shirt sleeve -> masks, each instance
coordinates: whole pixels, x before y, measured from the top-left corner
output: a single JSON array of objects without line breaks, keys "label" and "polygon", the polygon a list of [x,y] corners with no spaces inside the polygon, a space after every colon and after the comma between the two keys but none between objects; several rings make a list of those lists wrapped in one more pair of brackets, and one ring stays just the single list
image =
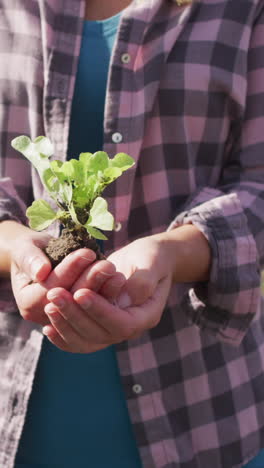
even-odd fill
[{"label": "shirt sleeve", "polygon": [[27,224],[27,219],[25,214],[26,210],[26,205],[19,196],[10,177],[0,178],[0,221],[9,220],[13,220],[23,224]]},{"label": "shirt sleeve", "polygon": [[222,173],[220,184],[216,188],[203,187],[190,198],[186,206],[186,211],[182,213],[174,220],[169,229],[191,222],[200,229],[209,241],[212,253],[212,261],[209,282],[193,284],[184,300],[184,307],[193,323],[212,332],[221,340],[238,346],[260,306],[261,294],[260,284],[261,280],[261,267],[264,261],[264,13],[263,7],[255,22],[252,32],[248,54],[247,95],[244,116],[234,145]]}]

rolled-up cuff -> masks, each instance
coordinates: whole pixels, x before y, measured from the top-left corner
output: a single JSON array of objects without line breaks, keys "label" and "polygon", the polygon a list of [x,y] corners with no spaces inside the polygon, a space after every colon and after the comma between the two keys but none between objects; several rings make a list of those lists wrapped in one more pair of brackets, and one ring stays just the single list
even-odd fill
[{"label": "rolled-up cuff", "polygon": [[179,215],[170,226],[169,229],[185,224],[194,224],[206,237],[211,247],[212,259],[210,277],[207,282],[191,285],[188,296],[184,298],[184,307],[190,319],[202,329],[206,329],[216,335],[223,341],[236,345],[240,343],[258,309],[260,301],[260,270],[257,250],[254,238],[249,230],[246,218],[237,195],[233,193],[227,195],[213,189],[205,189],[197,196],[190,209]]}]

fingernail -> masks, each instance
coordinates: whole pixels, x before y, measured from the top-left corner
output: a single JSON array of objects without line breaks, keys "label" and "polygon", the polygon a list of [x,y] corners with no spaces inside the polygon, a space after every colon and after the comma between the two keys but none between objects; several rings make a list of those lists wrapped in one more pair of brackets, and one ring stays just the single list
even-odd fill
[{"label": "fingernail", "polygon": [[32,258],[29,262],[31,274],[33,277],[33,279],[36,279],[36,277],[39,272],[44,264],[42,260],[38,257],[34,257],[36,258]]},{"label": "fingernail", "polygon": [[86,257],[82,256],[79,257],[79,261],[83,261],[84,259],[84,261],[89,263],[94,261],[96,257],[96,254],[95,253],[91,253],[88,257],[88,254]]},{"label": "fingernail", "polygon": [[49,334],[49,326],[44,326],[42,329],[42,331],[43,335],[48,336]]},{"label": "fingernail", "polygon": [[53,323],[57,323],[60,319],[61,318],[60,314],[56,311],[50,311],[46,313],[47,315]]},{"label": "fingernail", "polygon": [[114,274],[114,272],[109,272],[101,271],[95,276],[112,277]]},{"label": "fingernail", "polygon": [[92,305],[92,301],[88,298],[84,296],[80,296],[82,295],[78,296],[78,303],[81,308],[85,310],[88,310],[91,306]]},{"label": "fingernail", "polygon": [[131,299],[127,293],[122,293],[117,300],[117,304],[120,308],[124,308],[123,309],[128,307],[131,306],[132,302]]},{"label": "fingernail", "polygon": [[57,306],[61,308],[65,305],[65,300],[62,298],[58,296],[53,294],[54,293],[48,293],[47,296],[48,300],[51,301]]}]

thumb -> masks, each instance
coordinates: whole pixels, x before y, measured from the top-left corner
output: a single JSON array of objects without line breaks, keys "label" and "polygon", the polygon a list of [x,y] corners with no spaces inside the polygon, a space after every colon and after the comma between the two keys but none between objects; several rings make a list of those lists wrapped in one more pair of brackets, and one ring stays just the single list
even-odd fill
[{"label": "thumb", "polygon": [[126,308],[132,305],[140,305],[147,301],[154,293],[158,283],[156,276],[151,271],[142,269],[140,270],[136,270],[127,281],[117,301],[117,305],[121,308]]},{"label": "thumb", "polygon": [[15,264],[19,270],[27,275],[31,280],[36,281],[43,281],[46,279],[52,268],[49,260],[42,250],[32,242],[28,241],[20,244],[16,244],[16,248],[12,255],[12,259]]}]

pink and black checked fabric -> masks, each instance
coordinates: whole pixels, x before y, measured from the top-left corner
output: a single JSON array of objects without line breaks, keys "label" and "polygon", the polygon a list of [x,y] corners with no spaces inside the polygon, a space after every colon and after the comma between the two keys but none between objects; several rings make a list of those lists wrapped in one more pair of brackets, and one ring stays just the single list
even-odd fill
[{"label": "pink and black checked fabric", "polygon": [[[238,468],[257,453],[264,444],[264,322],[260,291],[260,273],[264,255],[264,0],[194,0],[192,5],[180,6],[170,0],[134,0],[123,14],[109,72],[104,128],[104,148],[111,155],[124,150],[136,159],[136,166],[124,175],[107,193],[110,209],[123,229],[110,235],[108,253],[135,239],[191,222],[198,226],[210,242],[213,257],[210,280],[206,283],[177,285],[173,287],[160,324],[138,339],[117,345],[119,365],[129,410],[144,468]],[[47,198],[37,177],[23,158],[10,147],[10,140],[19,134],[37,135],[46,134],[53,141],[57,159],[66,159],[71,106],[81,40],[85,0],[0,0],[0,213],[2,219],[12,218],[25,223],[25,206],[35,197]],[[9,281],[0,279],[0,467],[12,468],[42,341],[41,330],[22,320],[18,313]],[[122,135],[122,141],[116,145],[112,136],[116,131]],[[124,64],[123,53],[130,54],[131,60]],[[140,385],[141,393],[133,392],[134,384]],[[49,231],[58,236],[57,227]]]}]

